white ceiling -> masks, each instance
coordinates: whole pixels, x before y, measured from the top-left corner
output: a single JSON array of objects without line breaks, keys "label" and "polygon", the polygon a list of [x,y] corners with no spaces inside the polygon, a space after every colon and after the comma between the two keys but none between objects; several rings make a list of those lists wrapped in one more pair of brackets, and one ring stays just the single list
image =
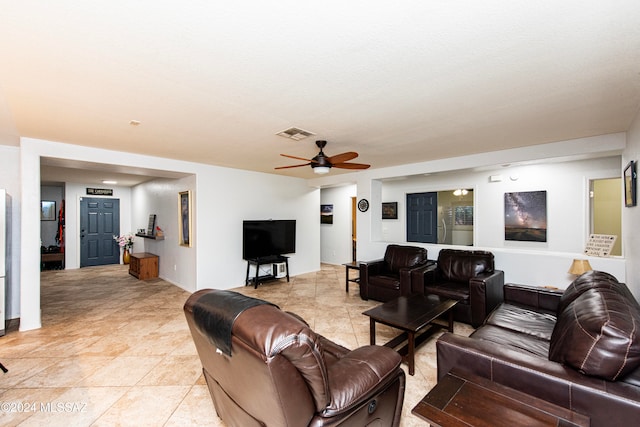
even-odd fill
[{"label": "white ceiling", "polygon": [[[361,155],[354,161],[377,168],[623,131],[628,129],[640,106],[640,0],[448,1],[250,1],[201,1],[151,0],[71,1],[0,0],[0,141],[17,144],[22,136],[293,176],[314,177],[309,167],[273,171],[275,166],[298,164],[279,152],[311,159],[317,152],[315,139],[328,139],[327,156],[354,150]],[[317,134],[298,142],[274,134],[293,125]]]}]

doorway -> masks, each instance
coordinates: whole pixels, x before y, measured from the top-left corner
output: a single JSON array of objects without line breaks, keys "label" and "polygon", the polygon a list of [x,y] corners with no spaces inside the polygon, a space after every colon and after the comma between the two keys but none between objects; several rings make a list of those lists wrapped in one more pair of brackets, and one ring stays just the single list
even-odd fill
[{"label": "doorway", "polygon": [[356,220],[357,216],[356,211],[357,204],[356,203],[356,197],[351,197],[351,205],[352,219],[351,223],[352,233],[351,231],[352,237],[352,262],[356,263],[357,257],[356,251],[357,243],[357,224]]},{"label": "doorway", "polygon": [[80,199],[80,267],[96,266],[100,265],[115,264],[120,263],[119,256],[120,252],[118,244],[113,237],[120,234],[119,225],[120,221],[119,214],[119,199],[101,198],[88,198],[84,197]]},{"label": "doorway", "polygon": [[608,179],[598,179],[590,181],[590,208],[591,220],[590,233],[597,234],[616,235],[617,238],[611,252],[611,256],[622,256],[621,228],[622,206],[623,202],[621,189],[622,183],[621,178],[610,178]]}]

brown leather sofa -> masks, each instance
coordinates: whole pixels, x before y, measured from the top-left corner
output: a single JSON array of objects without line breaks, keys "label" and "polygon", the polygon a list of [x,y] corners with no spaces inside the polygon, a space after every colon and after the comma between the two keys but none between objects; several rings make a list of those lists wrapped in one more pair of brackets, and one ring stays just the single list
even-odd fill
[{"label": "brown leather sofa", "polygon": [[509,284],[504,286],[504,303],[494,310],[483,325],[468,337],[446,333],[436,342],[437,350],[438,379],[443,378],[450,370],[477,375],[590,417],[591,427],[636,425],[640,419],[640,307],[626,286],[607,273],[593,271],[580,276],[564,292],[535,287]]},{"label": "brown leather sofa", "polygon": [[412,272],[433,265],[434,261],[427,259],[427,252],[425,248],[392,244],[387,246],[383,259],[361,262],[359,282],[361,298],[365,300],[372,299],[378,301],[385,302],[401,296],[408,295],[412,292],[411,279]]},{"label": "brown leather sofa", "polygon": [[504,273],[500,270],[496,270],[494,264],[494,255],[489,251],[474,250],[441,249],[439,253],[435,268],[417,270],[412,273],[412,288],[413,293],[432,294],[460,301],[454,308],[454,320],[469,324],[475,327],[480,326],[486,317],[503,299]]},{"label": "brown leather sofa", "polygon": [[317,334],[298,316],[285,312],[265,301],[248,297],[235,292],[208,289],[194,292],[183,307],[203,368],[204,375],[218,416],[229,426],[362,426],[366,425],[399,426],[405,387],[405,373],[400,367],[401,357],[392,349],[379,346],[365,346],[351,351]]}]

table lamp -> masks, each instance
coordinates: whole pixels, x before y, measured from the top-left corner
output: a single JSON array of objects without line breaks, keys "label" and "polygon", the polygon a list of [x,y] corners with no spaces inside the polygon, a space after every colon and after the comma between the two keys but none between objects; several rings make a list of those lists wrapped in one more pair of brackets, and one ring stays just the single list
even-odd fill
[{"label": "table lamp", "polygon": [[570,274],[577,276],[581,275],[586,272],[593,270],[588,260],[584,259],[574,259],[568,272]]}]

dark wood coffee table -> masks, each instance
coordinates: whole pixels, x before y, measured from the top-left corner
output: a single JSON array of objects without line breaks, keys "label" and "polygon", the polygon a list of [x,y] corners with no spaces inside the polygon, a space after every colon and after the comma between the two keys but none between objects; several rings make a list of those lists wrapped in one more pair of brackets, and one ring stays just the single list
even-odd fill
[{"label": "dark wood coffee table", "polygon": [[523,426],[532,427],[567,427],[590,426],[590,421],[588,417],[543,400],[475,375],[450,372],[411,410],[413,414],[426,421],[432,426],[501,427]]},{"label": "dark wood coffee table", "polygon": [[[376,322],[402,330],[401,334],[383,345],[395,349],[406,341],[406,345],[397,350],[409,367],[409,375],[415,375],[415,349],[435,332],[445,327],[453,333],[453,308],[458,301],[432,295],[413,294],[408,296],[402,296],[366,311],[362,313],[370,318],[370,344],[374,346],[376,341],[375,326]],[[435,321],[440,317],[448,313],[447,324]]]}]

